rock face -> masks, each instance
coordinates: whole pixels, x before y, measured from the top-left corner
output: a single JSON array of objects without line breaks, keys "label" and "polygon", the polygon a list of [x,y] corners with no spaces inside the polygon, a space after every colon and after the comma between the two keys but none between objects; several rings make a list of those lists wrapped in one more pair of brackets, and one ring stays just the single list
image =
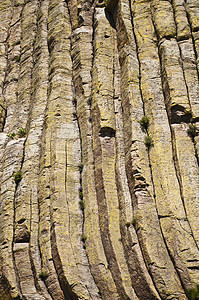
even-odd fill
[{"label": "rock face", "polygon": [[197,299],[188,297],[188,291],[199,284],[199,63],[199,0],[100,0],[96,1],[82,0],[0,0],[0,207],[0,300],[20,299],[35,300],[68,300],[85,299],[124,300]]}]

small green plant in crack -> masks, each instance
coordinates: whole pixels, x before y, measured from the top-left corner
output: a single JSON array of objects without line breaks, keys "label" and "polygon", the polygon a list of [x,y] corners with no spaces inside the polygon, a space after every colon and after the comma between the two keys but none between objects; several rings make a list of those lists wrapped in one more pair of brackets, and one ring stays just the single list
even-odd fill
[{"label": "small green plant in crack", "polygon": [[79,206],[82,211],[83,212],[85,208],[85,205],[83,200],[80,200],[79,202]]},{"label": "small green plant in crack", "polygon": [[85,235],[82,235],[81,240],[84,244],[85,243],[87,238]]},{"label": "small green plant in crack", "polygon": [[20,55],[16,56],[14,56],[14,60],[17,62],[20,62]]},{"label": "small green plant in crack", "polygon": [[194,288],[188,289],[186,291],[186,295],[189,300],[199,300],[199,284],[197,284]]},{"label": "small green plant in crack", "polygon": [[79,193],[79,197],[82,201],[83,199],[83,192],[81,190]]},{"label": "small green plant in crack", "polygon": [[18,172],[14,174],[14,180],[16,184],[20,184],[19,183],[22,179],[22,173],[23,172],[19,171]]},{"label": "small green plant in crack", "polygon": [[143,132],[147,132],[147,130],[149,126],[149,118],[147,116],[143,116],[143,118],[139,121],[141,128]]},{"label": "small green plant in crack", "polygon": [[14,132],[11,133],[6,135],[10,138],[13,139],[14,139],[14,138],[16,135],[16,133]]},{"label": "small green plant in crack", "polygon": [[48,275],[49,274],[45,271],[43,271],[39,274],[39,278],[44,281],[46,278],[47,280]]},{"label": "small green plant in crack", "polygon": [[21,138],[25,136],[27,132],[28,131],[24,128],[19,128],[18,132],[17,133],[18,137]]},{"label": "small green plant in crack", "polygon": [[148,150],[152,147],[153,147],[153,140],[148,134],[145,138],[145,146],[146,146]]},{"label": "small green plant in crack", "polygon": [[189,136],[193,141],[194,139],[194,138],[197,134],[198,133],[196,125],[192,124],[190,124],[188,129],[187,132]]}]

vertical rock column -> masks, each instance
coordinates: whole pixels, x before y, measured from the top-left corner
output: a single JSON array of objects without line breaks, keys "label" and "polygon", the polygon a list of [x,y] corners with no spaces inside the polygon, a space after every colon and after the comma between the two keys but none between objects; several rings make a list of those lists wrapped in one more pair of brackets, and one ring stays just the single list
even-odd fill
[{"label": "vertical rock column", "polygon": [[133,288],[135,289],[136,294],[139,299],[147,300],[152,299],[159,299],[159,298],[145,264],[139,244],[138,238],[135,229],[133,220],[134,220],[133,214],[132,203],[128,185],[125,167],[124,135],[121,101],[120,86],[120,76],[121,76],[119,64],[119,56],[117,46],[117,37],[115,31],[114,38],[115,41],[114,46],[114,101],[115,111],[116,133],[116,181],[118,196],[119,207],[120,229],[123,247],[124,247],[124,252]]},{"label": "vertical rock column", "polygon": [[[49,275],[45,280],[49,291],[53,299],[77,299],[78,296],[82,299],[90,299],[92,294],[97,294],[96,288],[92,277],[89,273],[87,258],[83,246],[83,238],[82,227],[83,219],[82,212],[79,205],[80,183],[80,175],[79,171],[80,159],[80,148],[79,131],[73,104],[72,73],[72,63],[70,53],[70,40],[71,32],[70,21],[67,7],[65,2],[61,1],[50,1],[49,7],[48,30],[49,28],[48,41],[50,53],[50,60],[48,98],[45,125],[44,137],[45,144],[41,162],[40,208],[40,246],[43,266],[43,270]],[[88,273],[88,277],[84,277],[84,273]]]},{"label": "vertical rock column", "polygon": [[1,65],[1,75],[4,71],[4,78],[2,83],[1,81],[2,95],[2,106],[4,118],[2,125],[2,129],[4,129],[4,133],[1,133],[1,201],[1,251],[1,267],[3,274],[1,278],[8,278],[2,283],[6,292],[1,292],[2,299],[7,298],[6,291],[10,296],[15,297],[19,296],[19,286],[16,279],[15,266],[13,252],[13,241],[14,219],[15,210],[13,205],[16,188],[13,176],[20,168],[21,160],[22,160],[24,139],[16,140],[12,140],[6,136],[6,133],[12,133],[13,125],[16,120],[14,117],[14,112],[16,108],[17,88],[18,76],[19,78],[20,38],[21,31],[20,16],[23,2],[19,1],[14,4],[9,1],[4,1],[1,5],[1,16],[2,20],[1,35],[1,49],[5,51],[3,55],[5,66]]},{"label": "vertical rock column", "polygon": [[[179,265],[180,275],[186,287],[189,288],[189,282],[196,283],[198,280],[197,268],[198,260],[198,247],[196,243],[198,239],[198,212],[198,205],[197,200],[198,196],[193,187],[195,185],[197,191],[198,181],[198,168],[194,146],[187,134],[187,123],[190,119],[191,102],[189,95],[189,86],[186,81],[187,75],[187,71],[184,67],[182,61],[182,52],[175,38],[176,30],[172,8],[170,2],[158,3],[154,1],[152,4],[152,15],[159,43],[159,50],[162,73],[164,97],[170,123],[172,142],[174,163],[179,184],[181,201],[186,218],[176,222],[181,229],[183,222],[186,229],[183,234],[187,236],[185,245],[182,244],[183,238],[179,234],[179,240],[172,251],[171,245],[174,245],[174,240],[177,234],[173,234],[173,241],[171,238],[171,230],[172,224],[166,219],[160,221],[166,229],[164,232],[165,237],[169,242],[169,247],[172,255],[176,257],[176,246],[179,249],[182,256],[182,263],[186,262],[186,266],[190,279],[182,276],[187,272],[181,272],[181,264]],[[170,18],[163,22],[159,22],[166,10]],[[183,249],[187,249],[187,240],[192,245],[184,258],[185,253]],[[192,96],[193,109],[196,110],[197,106]],[[189,179],[191,175],[193,182],[189,186],[190,180]],[[190,210],[191,205],[194,209]],[[178,263],[176,263],[177,268],[178,270]],[[173,228],[177,228],[176,224]],[[189,258],[191,254],[192,259]],[[184,44],[180,42],[182,46]],[[173,198],[170,200],[173,202]]]},{"label": "vertical rock column", "polygon": [[[91,93],[91,76],[93,60],[92,55],[94,55],[92,46],[94,34],[93,29],[93,5],[87,1],[82,1],[78,6],[78,16],[76,10],[69,1],[69,8],[73,31],[71,39],[73,66],[73,78],[75,90],[74,107],[76,104],[77,117],[80,131],[82,155],[82,163],[80,166],[82,190],[83,196],[80,202],[84,217],[84,235],[86,239],[84,243],[86,248],[86,252],[88,256],[90,268],[92,274],[98,288],[99,289],[97,299],[101,296],[105,299],[116,299],[118,296],[117,291],[108,266],[101,239],[98,212],[98,206],[96,194],[94,172],[93,164],[94,164],[92,141],[92,127],[93,121],[90,113],[93,100],[93,96]],[[79,20],[80,28],[77,28],[77,22],[76,18]]]},{"label": "vertical rock column", "polygon": [[[135,43],[131,21],[131,17],[128,3],[122,0],[118,5],[118,9],[115,13],[117,22],[116,25],[118,33],[118,44],[120,59],[122,79],[121,85],[122,103],[123,108],[125,148],[126,164],[128,180],[134,207],[136,229],[144,258],[148,269],[152,277],[154,283],[158,291],[163,298],[167,295],[174,295],[178,299],[186,299],[181,288],[179,279],[175,271],[169,256],[163,239],[156,208],[156,203],[153,197],[154,191],[150,168],[150,158],[148,155],[146,146],[144,144],[145,137],[141,130],[139,122],[143,116],[143,109],[145,110],[144,96],[142,92],[144,81],[142,81],[141,65],[138,56],[137,58],[138,45]],[[164,268],[168,269],[172,273],[168,276],[168,272],[164,272]],[[145,25],[148,20],[142,20],[143,27]],[[141,4],[145,8],[146,4]],[[163,281],[159,278],[164,278]],[[160,283],[164,281],[164,284]]]},{"label": "vertical rock column", "polygon": [[113,47],[114,41],[114,35],[113,30],[105,16],[104,9],[96,7],[94,19],[94,58],[92,74],[92,108],[93,134],[93,145],[95,169],[95,180],[98,204],[100,231],[103,245],[108,264],[120,298],[127,299],[128,295],[133,298],[133,292],[131,288],[131,283],[123,252],[122,241],[119,237],[120,235],[118,202],[118,198],[115,177],[116,152],[115,139],[115,116],[113,98],[114,87],[113,83],[114,51]]},{"label": "vertical rock column", "polygon": [[[159,57],[158,54],[158,49],[155,42],[156,38],[150,11],[150,5],[139,4],[139,1],[134,3],[134,16],[133,20],[135,25],[135,32],[138,48],[138,57],[140,62],[141,80],[141,87],[143,98],[145,112],[149,119],[148,135],[153,139],[153,144],[148,148],[151,167],[152,180],[153,180],[156,204],[162,230],[166,245],[172,254],[172,258],[183,281],[188,289],[191,275],[193,283],[197,281],[197,275],[192,276],[188,269],[190,255],[194,260],[197,256],[197,248],[193,239],[191,236],[191,231],[187,223],[185,223],[188,228],[190,233],[187,234],[188,229],[184,230],[181,229],[181,223],[186,221],[186,215],[181,198],[180,190],[173,161],[172,147],[170,130],[164,102],[164,97],[162,92],[162,88]],[[157,7],[156,14],[167,11],[169,18],[164,28],[164,32],[171,36],[173,27],[172,20],[169,13],[171,9],[169,10],[166,2]],[[186,240],[192,245],[188,253],[184,251],[186,245],[182,243],[182,235],[186,236]],[[161,28],[162,24],[157,17],[156,22]],[[182,268],[185,272],[179,272]],[[176,71],[176,75],[181,74]],[[175,243],[171,238],[175,239]],[[178,257],[175,253],[179,253]],[[167,31],[165,28],[167,25]]]}]

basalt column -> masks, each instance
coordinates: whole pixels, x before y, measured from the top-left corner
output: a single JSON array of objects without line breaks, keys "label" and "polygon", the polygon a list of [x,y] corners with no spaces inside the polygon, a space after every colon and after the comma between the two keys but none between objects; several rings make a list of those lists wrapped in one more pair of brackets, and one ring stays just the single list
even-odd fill
[{"label": "basalt column", "polygon": [[189,300],[198,299],[199,293],[199,2],[194,0],[5,0],[0,1],[0,300],[101,300]]}]

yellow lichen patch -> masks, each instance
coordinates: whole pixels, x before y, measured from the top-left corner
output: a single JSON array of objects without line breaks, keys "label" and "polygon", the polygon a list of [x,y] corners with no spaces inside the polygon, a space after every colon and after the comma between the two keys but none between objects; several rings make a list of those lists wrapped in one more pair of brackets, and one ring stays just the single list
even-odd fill
[{"label": "yellow lichen patch", "polygon": [[184,79],[183,72],[180,62],[180,54],[178,46],[176,41],[174,39],[172,40],[165,40],[160,46],[160,53],[161,57],[163,74],[165,86],[165,94],[167,95],[170,105],[179,105],[183,107],[185,109],[189,109],[190,107],[189,101],[188,98],[187,91]]},{"label": "yellow lichen patch", "polygon": [[185,80],[187,87],[191,110],[191,116],[194,120],[194,118],[199,116],[199,97],[198,99],[199,93],[199,86],[197,68],[195,58],[194,48],[192,43],[192,39],[188,39],[188,40],[180,42],[179,45],[181,53],[183,69],[184,73]]},{"label": "yellow lichen patch", "polygon": [[165,37],[173,37],[176,35],[176,31],[173,13],[172,7],[169,1],[161,1],[155,0],[151,3],[153,19],[155,27],[156,27],[157,33],[160,39],[164,38]]},{"label": "yellow lichen patch", "polygon": [[199,211],[198,198],[199,181],[198,176],[199,176],[198,171],[198,167],[197,160],[194,154],[195,154],[194,146],[187,132],[188,126],[184,124],[180,125],[173,125],[173,127],[175,134],[176,147],[177,155],[179,163],[179,171],[181,175],[182,185],[183,198],[188,220],[190,224],[192,231],[194,237],[198,245],[199,243],[198,228],[198,215]]},{"label": "yellow lichen patch", "polygon": [[186,6],[186,10],[189,16],[189,18],[191,25],[193,31],[197,31],[199,27],[199,6],[197,1],[196,0],[192,0],[188,2],[187,1],[185,8]]},{"label": "yellow lichen patch", "polygon": [[177,39],[180,40],[189,38],[191,36],[191,32],[188,20],[186,15],[186,11],[184,6],[183,3],[178,1],[179,0],[174,0],[173,3],[173,7],[175,15],[175,19],[177,32]]}]

